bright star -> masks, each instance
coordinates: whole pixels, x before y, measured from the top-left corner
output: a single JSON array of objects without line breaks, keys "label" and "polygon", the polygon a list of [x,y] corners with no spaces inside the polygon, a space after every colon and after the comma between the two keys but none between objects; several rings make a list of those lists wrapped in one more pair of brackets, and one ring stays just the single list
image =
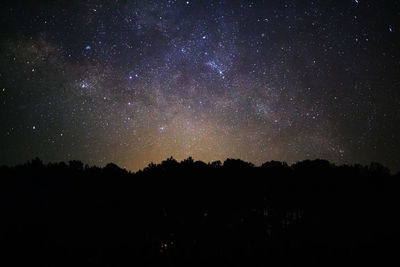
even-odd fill
[{"label": "bright star", "polygon": [[220,76],[224,79],[225,78],[224,73],[223,67],[215,62],[214,60],[210,61],[205,64],[210,67],[213,70],[217,71],[219,75]]},{"label": "bright star", "polygon": [[88,83],[84,81],[83,80],[80,84],[80,87],[83,89],[88,88]]}]

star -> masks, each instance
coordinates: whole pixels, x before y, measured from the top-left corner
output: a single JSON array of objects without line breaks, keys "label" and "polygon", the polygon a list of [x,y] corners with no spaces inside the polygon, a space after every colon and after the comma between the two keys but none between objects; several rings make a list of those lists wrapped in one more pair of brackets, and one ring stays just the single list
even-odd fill
[{"label": "star", "polygon": [[80,87],[83,89],[85,89],[89,87],[88,83],[86,81],[82,81],[80,84]]}]

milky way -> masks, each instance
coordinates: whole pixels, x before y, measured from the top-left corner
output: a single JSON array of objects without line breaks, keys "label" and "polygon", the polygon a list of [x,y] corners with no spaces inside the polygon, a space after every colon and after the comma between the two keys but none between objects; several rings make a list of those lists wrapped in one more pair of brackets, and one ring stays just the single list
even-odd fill
[{"label": "milky way", "polygon": [[220,1],[17,1],[1,3],[0,54],[0,164],[22,163],[38,156],[45,161],[64,161],[79,159],[90,164],[102,165],[112,162],[133,171],[172,156],[179,160],[189,157],[207,162],[229,158],[238,158],[258,164],[271,160],[294,162],[305,159],[324,158],[338,164],[380,162],[397,171],[400,165],[400,37],[400,4],[393,1]]}]

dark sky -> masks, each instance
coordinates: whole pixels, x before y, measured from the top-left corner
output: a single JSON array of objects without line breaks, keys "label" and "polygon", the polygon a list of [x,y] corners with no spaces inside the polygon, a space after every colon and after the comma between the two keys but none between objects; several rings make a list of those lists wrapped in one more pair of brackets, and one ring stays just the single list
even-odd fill
[{"label": "dark sky", "polygon": [[400,166],[400,1],[193,1],[31,1],[0,1],[0,164],[12,165],[25,162],[37,156],[46,161],[67,161],[73,159],[102,166],[110,161],[134,171],[171,156],[179,160],[191,156],[197,160],[208,161],[238,158],[258,164],[271,160],[294,162],[306,159],[323,158],[338,164],[379,162],[398,172]]}]

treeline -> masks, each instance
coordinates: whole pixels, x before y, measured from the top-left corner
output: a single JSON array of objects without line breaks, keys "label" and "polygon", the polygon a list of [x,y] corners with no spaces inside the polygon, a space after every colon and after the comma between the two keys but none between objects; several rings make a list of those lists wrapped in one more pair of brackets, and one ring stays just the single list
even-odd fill
[{"label": "treeline", "polygon": [[198,266],[214,264],[226,266],[269,265],[292,266],[300,264],[331,266],[347,263],[359,265],[374,262],[381,265],[386,261],[395,259],[399,240],[400,211],[399,174],[391,175],[388,169],[375,162],[367,166],[353,165],[336,166],[324,160],[306,160],[290,166],[283,162],[271,161],[257,167],[250,163],[236,159],[206,163],[189,158],[180,162],[170,158],[159,164],[151,164],[142,171],[131,173],[111,163],[102,168],[85,165],[79,161],[43,164],[39,158],[23,165],[0,168],[0,223],[1,261],[18,265],[30,263],[45,266],[125,266],[135,264],[148,266],[183,265]]}]

